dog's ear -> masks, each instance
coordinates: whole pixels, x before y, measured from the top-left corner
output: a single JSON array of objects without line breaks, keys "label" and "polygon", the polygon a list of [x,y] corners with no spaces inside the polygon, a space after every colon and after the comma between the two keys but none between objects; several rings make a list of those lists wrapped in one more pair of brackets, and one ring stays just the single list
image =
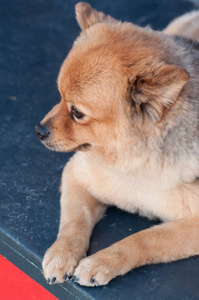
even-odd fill
[{"label": "dog's ear", "polygon": [[134,82],[131,86],[131,98],[133,105],[137,112],[141,114],[144,121],[151,121],[154,123],[160,122],[163,118],[165,113],[170,109],[177,99],[184,86],[189,79],[189,75],[185,69],[172,65],[161,65],[159,68],[153,71],[149,74],[138,76]]},{"label": "dog's ear", "polygon": [[114,18],[107,16],[101,12],[99,12],[92,8],[88,3],[84,2],[80,2],[75,5],[76,18],[78,23],[82,31],[97,23],[108,22],[115,22]]}]

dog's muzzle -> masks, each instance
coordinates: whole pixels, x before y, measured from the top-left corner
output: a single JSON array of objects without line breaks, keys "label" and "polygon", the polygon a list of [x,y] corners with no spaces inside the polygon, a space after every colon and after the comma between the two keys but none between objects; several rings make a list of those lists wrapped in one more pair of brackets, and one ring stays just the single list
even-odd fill
[{"label": "dog's muzzle", "polygon": [[50,133],[50,131],[48,127],[43,125],[39,123],[39,124],[35,126],[35,130],[37,134],[40,139],[40,140],[44,141],[45,139],[49,137]]}]

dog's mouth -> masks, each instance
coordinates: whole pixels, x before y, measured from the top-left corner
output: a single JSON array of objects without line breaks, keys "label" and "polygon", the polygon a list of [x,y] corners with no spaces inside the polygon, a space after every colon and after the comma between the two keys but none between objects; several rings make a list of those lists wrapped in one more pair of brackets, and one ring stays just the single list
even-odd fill
[{"label": "dog's mouth", "polygon": [[42,141],[41,139],[41,142],[50,150],[58,152],[71,152],[84,151],[88,151],[90,149],[91,145],[92,144],[86,143],[82,144],[72,148],[70,148],[65,144],[61,144],[57,143],[57,144],[52,143],[51,144],[49,140]]},{"label": "dog's mouth", "polygon": [[[71,139],[64,141],[59,140],[57,141],[53,141],[51,132],[50,131],[47,127],[41,124],[38,124],[35,128],[37,134],[42,143],[50,150],[58,152],[69,152],[86,151],[91,148],[91,144],[87,143],[85,143],[78,145],[78,143]],[[73,145],[71,148],[70,143],[74,144]],[[69,146],[68,144],[69,142]]]}]

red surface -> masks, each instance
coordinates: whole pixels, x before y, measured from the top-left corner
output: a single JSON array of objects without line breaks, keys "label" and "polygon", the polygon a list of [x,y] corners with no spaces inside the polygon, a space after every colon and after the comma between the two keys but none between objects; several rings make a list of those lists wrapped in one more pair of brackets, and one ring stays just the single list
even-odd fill
[{"label": "red surface", "polygon": [[0,299],[3,300],[55,300],[59,300],[46,290],[35,281],[19,269],[5,258],[0,255]]}]

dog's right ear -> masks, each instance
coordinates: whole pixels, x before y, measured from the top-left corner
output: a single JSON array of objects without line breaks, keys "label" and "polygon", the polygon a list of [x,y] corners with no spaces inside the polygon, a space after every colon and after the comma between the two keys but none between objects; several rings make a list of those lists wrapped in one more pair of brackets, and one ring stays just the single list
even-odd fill
[{"label": "dog's right ear", "polygon": [[107,16],[101,12],[99,12],[92,8],[88,3],[84,2],[80,2],[75,5],[76,18],[78,23],[82,31],[88,28],[97,23],[110,22],[115,22],[115,19],[109,16]]},{"label": "dog's right ear", "polygon": [[[187,71],[180,67],[174,65],[162,64],[157,64],[156,68],[143,75],[138,77],[134,82],[132,86],[131,93],[131,100],[134,107],[139,114],[144,122],[149,121],[153,124],[161,122],[165,115],[172,107],[177,100],[180,93],[185,85],[188,81],[190,77]],[[147,122],[147,126],[149,123]]]}]

